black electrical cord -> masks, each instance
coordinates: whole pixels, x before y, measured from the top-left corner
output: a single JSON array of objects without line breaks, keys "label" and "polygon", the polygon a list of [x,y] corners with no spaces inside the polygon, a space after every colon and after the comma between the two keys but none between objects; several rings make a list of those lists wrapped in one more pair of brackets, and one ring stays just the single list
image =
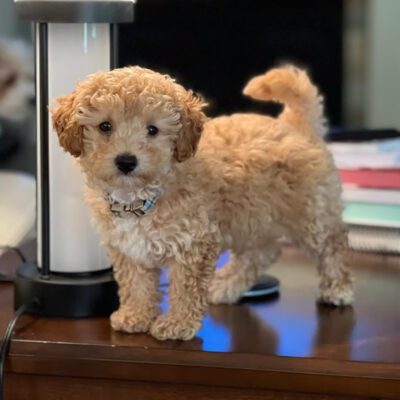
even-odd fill
[{"label": "black electrical cord", "polygon": [[0,400],[4,400],[4,370],[5,362],[8,352],[10,343],[14,330],[17,321],[21,315],[25,312],[27,308],[26,304],[19,307],[16,311],[13,318],[10,321],[8,325],[2,341],[0,357]]}]

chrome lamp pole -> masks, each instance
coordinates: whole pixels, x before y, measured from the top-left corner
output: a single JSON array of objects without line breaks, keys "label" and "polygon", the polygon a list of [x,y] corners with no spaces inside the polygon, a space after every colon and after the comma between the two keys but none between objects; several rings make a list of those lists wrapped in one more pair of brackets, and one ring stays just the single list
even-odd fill
[{"label": "chrome lamp pole", "polygon": [[89,212],[83,200],[83,177],[73,159],[62,151],[52,127],[49,111],[52,100],[70,93],[77,83],[91,73],[113,69],[117,62],[117,37],[118,23],[132,22],[134,14],[134,0],[15,0],[16,11],[21,18],[33,21],[35,30],[36,86],[37,116],[36,122],[37,142],[37,263],[25,263],[18,269],[15,285],[15,307],[30,303],[27,312],[37,315],[69,317],[78,317],[108,315],[118,306],[117,285],[97,234],[89,221]]}]

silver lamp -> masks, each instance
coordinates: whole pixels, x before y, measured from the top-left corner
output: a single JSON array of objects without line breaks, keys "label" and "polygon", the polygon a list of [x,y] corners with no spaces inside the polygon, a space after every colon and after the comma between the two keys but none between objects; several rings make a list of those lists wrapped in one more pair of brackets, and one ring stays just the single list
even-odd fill
[{"label": "silver lamp", "polygon": [[27,311],[36,315],[78,317],[110,314],[117,306],[117,287],[112,275],[111,269],[96,233],[89,220],[89,212],[83,200],[83,178],[72,158],[64,153],[58,143],[57,135],[53,132],[48,109],[50,100],[63,96],[72,91],[77,83],[91,73],[101,70],[110,70],[116,66],[117,48],[116,49],[118,23],[133,21],[134,0],[92,0],[88,1],[62,0],[14,0],[19,17],[34,21],[36,54],[37,144],[37,264],[26,263],[18,269],[15,288],[15,306],[31,304]]}]

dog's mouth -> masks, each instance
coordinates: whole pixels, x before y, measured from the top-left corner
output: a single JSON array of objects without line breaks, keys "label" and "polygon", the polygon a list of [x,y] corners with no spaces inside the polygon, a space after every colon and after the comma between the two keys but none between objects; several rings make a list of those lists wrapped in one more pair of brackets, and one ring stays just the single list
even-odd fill
[{"label": "dog's mouth", "polygon": [[125,180],[124,179],[129,181],[130,180],[135,177],[135,176],[134,172],[124,173],[119,171],[114,175],[118,178],[117,179]]},{"label": "dog's mouth", "polygon": [[114,166],[107,168],[97,168],[92,159],[84,159],[83,168],[88,177],[90,184],[104,191],[110,192],[117,190],[139,191],[146,187],[157,185],[164,179],[157,174],[152,171],[144,171],[142,168],[138,167],[131,171],[125,173]]},{"label": "dog's mouth", "polygon": [[140,187],[144,185],[145,184],[144,179],[134,172],[127,173],[129,174],[117,173],[109,182],[113,189],[114,188],[131,188]]}]

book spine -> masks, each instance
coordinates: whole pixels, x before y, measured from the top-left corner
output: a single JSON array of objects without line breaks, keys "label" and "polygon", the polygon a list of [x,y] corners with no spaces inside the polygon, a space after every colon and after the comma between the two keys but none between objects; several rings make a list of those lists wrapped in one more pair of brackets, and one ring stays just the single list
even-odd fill
[{"label": "book spine", "polygon": [[362,169],[356,170],[340,169],[339,171],[342,182],[356,185],[361,187],[376,188],[400,189],[400,170],[367,170]]}]

